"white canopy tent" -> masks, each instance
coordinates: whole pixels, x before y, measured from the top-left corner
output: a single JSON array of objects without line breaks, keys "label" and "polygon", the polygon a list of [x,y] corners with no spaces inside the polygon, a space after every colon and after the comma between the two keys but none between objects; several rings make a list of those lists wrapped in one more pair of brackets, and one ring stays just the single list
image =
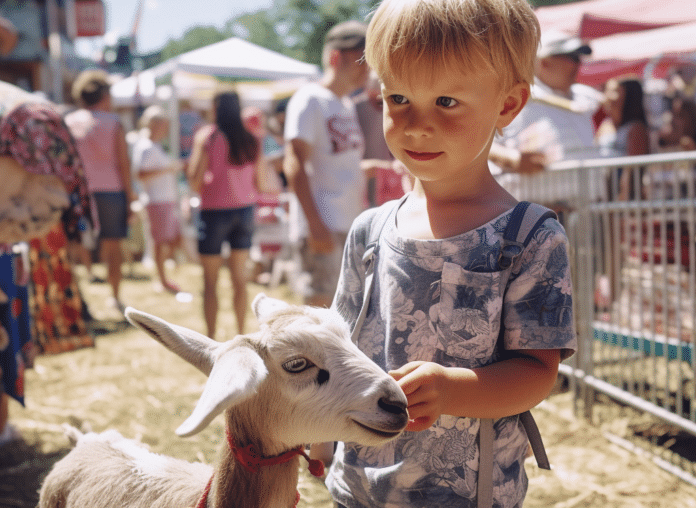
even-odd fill
[{"label": "white canopy tent", "polygon": [[172,75],[172,91],[170,99],[171,133],[170,146],[179,147],[178,98],[177,74],[192,73],[220,77],[231,77],[274,80],[299,78],[314,79],[320,77],[320,69],[315,65],[302,62],[236,37],[234,37],[177,56],[148,70],[156,78]]},{"label": "white canopy tent", "polygon": [[304,77],[308,78],[319,77],[320,71],[316,65],[308,64],[254,44],[239,38],[234,37],[177,56],[150,69],[156,77],[170,74],[178,70],[199,74],[204,74],[222,77],[236,77],[274,80]]},{"label": "white canopy tent", "polygon": [[110,89],[110,93],[112,98],[112,104],[116,107],[125,107],[151,104],[157,99],[156,94],[155,75],[150,71],[143,71],[122,79],[113,84]]}]

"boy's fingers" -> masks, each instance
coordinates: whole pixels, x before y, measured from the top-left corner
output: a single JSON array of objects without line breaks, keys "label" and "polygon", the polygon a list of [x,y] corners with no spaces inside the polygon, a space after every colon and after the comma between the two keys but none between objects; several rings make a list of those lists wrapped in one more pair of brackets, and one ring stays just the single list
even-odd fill
[{"label": "boy's fingers", "polygon": [[409,421],[409,422],[406,428],[407,431],[417,432],[425,430],[430,427],[432,423],[431,424],[430,418],[426,417],[420,417]]},{"label": "boy's fingers", "polygon": [[405,376],[416,369],[425,362],[419,361],[421,362],[411,362],[404,365],[398,369],[389,371],[388,374],[394,378],[397,381],[401,380]]}]

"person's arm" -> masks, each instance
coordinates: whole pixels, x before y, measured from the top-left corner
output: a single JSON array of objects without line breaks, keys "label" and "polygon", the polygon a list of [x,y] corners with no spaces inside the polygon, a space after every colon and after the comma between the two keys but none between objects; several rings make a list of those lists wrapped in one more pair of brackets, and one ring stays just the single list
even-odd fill
[{"label": "person's arm", "polygon": [[11,22],[7,18],[0,16],[0,55],[6,56],[10,54],[17,45],[19,38],[19,34],[17,30]]},{"label": "person's arm", "polygon": [[205,147],[205,143],[211,130],[211,126],[201,128],[197,131],[194,137],[192,150],[187,167],[187,178],[190,188],[197,193],[201,192],[204,174],[208,166],[208,156]]},{"label": "person's arm", "polygon": [[649,153],[649,136],[647,126],[642,123],[636,123],[630,130],[628,134],[627,147],[627,155],[631,156],[644,155]]},{"label": "person's arm", "polygon": [[509,358],[484,367],[473,369],[444,367],[432,362],[411,362],[390,373],[398,382],[408,399],[409,422],[406,431],[421,431],[427,429],[443,414],[463,417],[482,418],[499,418],[523,412],[535,406],[549,394],[556,380],[560,358],[560,350],[525,350],[514,352]]},{"label": "person's arm", "polygon": [[500,167],[506,172],[526,174],[534,174],[545,170],[545,155],[541,152],[522,152],[513,148],[506,147],[494,141],[489,152],[489,159]]},{"label": "person's arm", "polygon": [[156,168],[147,168],[140,171],[136,176],[138,180],[145,182],[149,181],[155,178],[168,173],[178,172],[180,169],[180,167],[173,164],[171,166]]},{"label": "person's arm", "polygon": [[117,162],[118,168],[124,187],[127,198],[129,204],[138,199],[134,192],[131,177],[131,165],[128,151],[128,147],[125,136],[125,131],[119,123],[116,130],[116,140]]},{"label": "person's arm", "polygon": [[180,160],[172,160],[159,145],[154,145],[139,153],[138,159],[133,159],[133,165],[139,168],[135,175],[137,179],[143,182],[147,182],[166,174],[180,172],[184,167],[184,162]]},{"label": "person's arm", "polygon": [[545,234],[537,234],[523,254],[513,276],[508,282],[503,301],[503,319],[504,334],[500,360],[480,368],[447,368],[431,362],[413,362],[405,365],[391,373],[407,395],[410,421],[407,430],[422,430],[430,426],[441,414],[478,418],[498,418],[518,414],[535,406],[549,394],[555,383],[560,361],[573,353],[577,346],[572,309],[572,286],[567,236],[557,222],[544,223]]},{"label": "person's arm", "polygon": [[278,194],[283,189],[277,174],[269,163],[267,157],[263,154],[261,146],[259,146],[259,154],[255,162],[255,185],[259,192],[263,193]]},{"label": "person's arm", "polygon": [[[631,156],[646,155],[649,151],[649,137],[647,127],[641,123],[636,123],[629,131],[627,141],[626,155]],[[634,172],[639,168],[632,167],[624,169],[621,173],[619,184],[619,192],[618,199],[624,201],[631,199],[631,189],[634,178]]]},{"label": "person's arm", "polygon": [[309,229],[309,239],[311,248],[317,253],[330,253],[335,247],[331,233],[321,218],[310,189],[309,178],[306,171],[306,164],[310,157],[312,146],[304,140],[297,138],[287,142],[284,163],[284,169],[290,188],[294,191],[305,214]]}]

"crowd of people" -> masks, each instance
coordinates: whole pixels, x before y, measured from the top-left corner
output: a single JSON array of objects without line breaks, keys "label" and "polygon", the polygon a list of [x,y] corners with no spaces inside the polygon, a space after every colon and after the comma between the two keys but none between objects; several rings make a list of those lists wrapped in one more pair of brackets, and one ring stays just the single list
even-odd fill
[{"label": "crowd of people", "polygon": [[[89,283],[109,283],[114,309],[125,309],[121,293],[123,246],[141,202],[160,289],[177,295],[182,289],[167,273],[167,260],[183,247],[180,185],[201,197],[197,223],[197,257],[203,272],[203,313],[208,337],[217,336],[219,273],[227,265],[232,283],[232,308],[239,334],[245,332],[250,251],[255,229],[255,208],[260,196],[293,192],[301,210],[301,271],[307,275],[300,290],[307,305],[335,306],[356,329],[356,343],[385,370],[392,371],[408,396],[412,429],[384,451],[350,445],[316,444],[310,454],[333,466],[326,483],[340,506],[450,505],[454,500],[482,495],[477,488],[479,421],[497,419],[492,499],[500,506],[518,506],[525,497],[524,459],[528,443],[516,415],[544,399],[554,381],[559,362],[575,351],[567,239],[557,219],[545,219],[524,257],[516,260],[509,272],[501,269],[501,245],[516,202],[497,175],[537,173],[562,160],[647,154],[666,149],[696,149],[695,77],[685,66],[672,73],[661,126],[650,123],[642,80],[632,77],[611,79],[601,91],[577,83],[577,72],[592,46],[565,33],[542,33],[527,0],[486,1],[436,0],[431,5],[383,0],[369,25],[356,21],[341,22],[326,33],[322,57],[323,75],[264,112],[245,107],[238,93],[226,90],[215,97],[209,124],[187,110],[185,145],[174,157],[163,148],[170,129],[168,112],[152,105],[141,114],[138,131],[128,138],[110,99],[108,75],[98,70],[84,71],[73,84],[73,105],[37,104],[35,98],[1,96],[0,152],[30,172],[60,177],[70,202],[58,225],[36,237],[24,235],[2,245],[0,352],[3,388],[0,410],[0,440],[9,439],[7,396],[22,402],[22,370],[36,354],[93,344],[84,322],[89,302],[83,302],[71,268],[84,263]],[[372,302],[363,315],[364,261],[371,225],[385,215]],[[616,200],[636,197],[633,174],[622,173]],[[99,281],[91,269],[96,249],[107,270],[107,281]],[[553,285],[534,274],[531,265],[543,265]],[[15,245],[29,241],[31,256],[22,258]],[[60,296],[42,289],[51,284],[61,288]],[[55,151],[35,141],[50,138]],[[497,30],[513,24],[517,31]]]}]

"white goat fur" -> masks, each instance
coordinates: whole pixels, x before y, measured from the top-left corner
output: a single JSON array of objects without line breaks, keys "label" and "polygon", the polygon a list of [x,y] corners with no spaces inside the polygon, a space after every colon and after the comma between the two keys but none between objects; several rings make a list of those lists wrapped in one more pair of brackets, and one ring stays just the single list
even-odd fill
[{"label": "white goat fur", "polygon": [[[164,345],[209,376],[202,395],[190,417],[177,430],[177,435],[188,436],[201,431],[217,415],[224,411],[226,423],[240,447],[253,443],[263,456],[272,457],[307,443],[330,441],[358,442],[367,445],[380,445],[396,437],[407,424],[406,399],[396,382],[370,360],[351,342],[348,326],[333,310],[291,305],[259,294],[251,305],[261,325],[258,332],[220,343],[195,332],[132,309],[125,311],[130,322],[142,328]],[[154,454],[112,430],[98,434],[86,434],[80,437],[75,448],[50,471],[41,488],[39,508],[115,507],[124,508],[160,508],[194,507],[213,471],[212,467]],[[238,465],[226,444],[222,450],[208,501],[208,507],[286,508],[294,506],[298,476],[299,457],[283,464],[263,467],[258,473],[251,473]]]}]

